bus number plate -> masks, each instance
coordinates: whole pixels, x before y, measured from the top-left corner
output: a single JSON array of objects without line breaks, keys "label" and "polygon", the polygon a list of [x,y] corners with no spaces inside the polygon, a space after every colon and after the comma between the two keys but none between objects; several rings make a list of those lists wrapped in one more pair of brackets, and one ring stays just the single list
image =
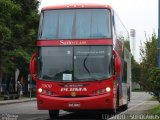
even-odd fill
[{"label": "bus number plate", "polygon": [[68,107],[80,107],[80,103],[70,103],[69,102]]}]

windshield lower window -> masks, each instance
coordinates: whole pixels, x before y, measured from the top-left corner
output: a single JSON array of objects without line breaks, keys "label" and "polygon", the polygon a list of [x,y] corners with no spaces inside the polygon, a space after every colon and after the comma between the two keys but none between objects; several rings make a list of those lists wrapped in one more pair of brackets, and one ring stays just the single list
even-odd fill
[{"label": "windshield lower window", "polygon": [[110,11],[107,9],[66,9],[64,10],[47,10],[43,12],[42,11],[41,18],[39,28],[39,34],[38,36],[39,40],[48,39],[79,39],[98,38],[111,38],[111,30],[110,23],[111,25],[110,18]]},{"label": "windshield lower window", "polygon": [[110,46],[77,46],[73,47],[43,47],[39,48],[38,65],[38,75],[39,79],[55,81],[86,81],[97,80],[101,80],[109,78],[112,74],[112,47]]}]

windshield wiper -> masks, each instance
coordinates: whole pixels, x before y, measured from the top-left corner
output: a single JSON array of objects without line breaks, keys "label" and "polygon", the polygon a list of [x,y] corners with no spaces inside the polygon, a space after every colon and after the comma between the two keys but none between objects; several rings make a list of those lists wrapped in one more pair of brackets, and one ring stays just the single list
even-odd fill
[{"label": "windshield wiper", "polygon": [[86,65],[87,57],[88,59],[89,53],[84,60],[83,63],[83,65],[85,69],[88,73],[90,76],[90,72]]}]

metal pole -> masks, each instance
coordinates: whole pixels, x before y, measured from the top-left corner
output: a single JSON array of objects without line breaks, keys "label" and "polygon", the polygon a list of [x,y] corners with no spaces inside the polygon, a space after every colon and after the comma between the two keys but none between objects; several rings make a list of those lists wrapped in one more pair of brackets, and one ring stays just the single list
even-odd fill
[{"label": "metal pole", "polygon": [[30,73],[28,76],[29,87],[30,97],[30,101],[32,97],[32,81]]},{"label": "metal pole", "polygon": [[160,0],[158,0],[158,67],[160,67]]}]

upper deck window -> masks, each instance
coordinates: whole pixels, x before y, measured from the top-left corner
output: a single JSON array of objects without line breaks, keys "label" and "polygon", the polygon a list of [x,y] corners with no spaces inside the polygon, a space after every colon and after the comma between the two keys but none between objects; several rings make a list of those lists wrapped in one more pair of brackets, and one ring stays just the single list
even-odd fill
[{"label": "upper deck window", "polygon": [[47,10],[42,12],[41,17],[39,31],[38,39],[40,40],[49,39],[85,39],[107,38],[111,38],[111,28],[110,15],[110,11],[107,9],[66,9],[64,10]]}]

